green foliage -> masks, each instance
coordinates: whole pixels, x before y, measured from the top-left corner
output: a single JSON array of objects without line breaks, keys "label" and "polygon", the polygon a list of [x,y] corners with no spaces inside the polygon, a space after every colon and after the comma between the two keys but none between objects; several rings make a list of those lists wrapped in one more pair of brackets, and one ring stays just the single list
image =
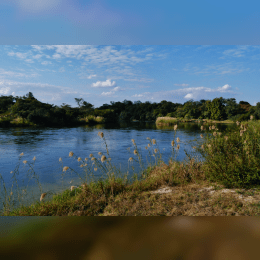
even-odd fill
[{"label": "green foliage", "polygon": [[106,123],[110,122],[113,123],[111,122],[116,122],[117,120],[117,118],[115,114],[114,110],[110,109],[105,109],[101,110],[99,109],[95,109],[93,113],[95,117],[99,116],[104,118]]},{"label": "green foliage", "polygon": [[244,121],[250,120],[250,112],[247,113],[239,116],[238,120],[239,122]]},{"label": "green foliage", "polygon": [[176,117],[179,118],[186,116],[185,115],[185,110],[184,112],[183,107],[178,107],[176,111]]},{"label": "green foliage", "polygon": [[9,96],[5,96],[1,95],[0,100],[0,113],[4,113],[8,111],[8,110],[14,103],[15,98],[11,95]]},{"label": "green foliage", "polygon": [[239,106],[236,102],[236,99],[234,98],[229,98],[231,99],[226,99],[225,101],[226,105],[225,107],[225,111],[227,115],[228,120],[229,119],[236,115],[237,113],[238,115],[239,110]]},{"label": "green foliage", "polygon": [[254,116],[257,118],[255,119],[260,119],[260,102],[257,102],[256,107],[255,105],[255,109]]},{"label": "green foliage", "polygon": [[226,119],[226,115],[224,103],[224,100],[221,96],[220,98],[216,98],[210,103],[208,103],[208,107],[210,111],[210,119],[217,120],[224,120]]},{"label": "green foliage", "polygon": [[175,112],[171,112],[166,115],[168,117],[175,117]]},{"label": "green foliage", "polygon": [[123,111],[120,113],[119,120],[122,121],[130,122],[132,118],[132,116],[129,112],[125,111]]}]

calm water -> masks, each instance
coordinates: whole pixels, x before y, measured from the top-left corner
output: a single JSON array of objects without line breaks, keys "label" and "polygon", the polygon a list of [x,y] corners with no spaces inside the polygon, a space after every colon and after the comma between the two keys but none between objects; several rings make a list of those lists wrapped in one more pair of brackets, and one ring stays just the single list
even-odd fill
[{"label": "calm water", "polygon": [[[149,137],[157,141],[157,145],[151,147],[160,149],[164,163],[168,163],[172,152],[171,141],[180,138],[180,149],[175,160],[180,161],[187,159],[184,149],[194,158],[192,146],[197,145],[196,140],[188,144],[186,143],[197,138],[201,145],[203,141],[200,137],[201,132],[199,123],[179,123],[174,139],[174,133],[173,126],[156,126],[153,122],[140,123],[138,122],[129,124],[123,123],[116,125],[107,125],[85,126],[70,128],[0,128],[0,173],[2,176],[9,195],[11,187],[16,199],[16,184],[12,178],[15,169],[19,169],[16,176],[20,190],[24,195],[23,204],[28,205],[39,200],[41,192],[40,188],[35,178],[31,179],[28,184],[29,178],[34,172],[38,177],[43,192],[47,192],[46,200],[50,199],[53,193],[58,193],[68,188],[72,185],[80,185],[81,181],[77,174],[78,173],[84,181],[86,175],[83,168],[79,167],[81,163],[77,161],[78,156],[84,159],[92,153],[96,158],[100,158],[97,152],[101,152],[108,158],[104,141],[98,136],[98,132],[102,131],[106,140],[112,164],[124,174],[129,170],[128,178],[133,177],[133,171],[131,165],[128,169],[128,158],[132,157],[138,160],[138,157],[133,153],[134,147],[130,139],[134,139],[141,154],[145,168],[150,161],[149,152],[145,148],[150,141],[145,138]],[[218,129],[222,132],[231,130],[235,128],[237,124],[216,124]],[[3,181],[0,179],[0,211],[3,207],[4,192]],[[139,163],[134,162],[135,173],[141,170]],[[96,180],[101,177],[102,172],[98,170],[94,172]],[[64,166],[68,166],[76,172],[68,170],[64,173],[62,170]],[[202,155],[196,153],[197,158],[196,161],[203,161]],[[74,157],[69,157],[70,150],[74,153]],[[21,190],[28,186],[26,193]],[[153,164],[156,158],[151,157]],[[61,156],[63,162],[58,162]],[[65,175],[62,183],[62,173]],[[25,156],[18,156],[23,152]],[[36,159],[35,162],[32,160],[35,155]],[[22,163],[27,160],[27,164]],[[91,163],[89,159],[87,163]]]}]

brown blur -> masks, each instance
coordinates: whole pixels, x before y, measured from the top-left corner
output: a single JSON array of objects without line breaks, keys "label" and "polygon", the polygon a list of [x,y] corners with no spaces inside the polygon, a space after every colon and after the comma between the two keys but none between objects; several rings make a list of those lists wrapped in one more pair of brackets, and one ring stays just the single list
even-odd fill
[{"label": "brown blur", "polygon": [[[0,253],[1,259],[46,259],[50,260],[55,259],[109,260],[134,259],[164,260],[177,259],[190,260],[197,259],[230,260],[259,259],[258,250],[260,243],[260,220],[255,217],[25,217],[28,221],[15,224],[17,217],[0,217]],[[8,221],[10,227],[6,229]],[[12,227],[9,223],[14,222]]]}]

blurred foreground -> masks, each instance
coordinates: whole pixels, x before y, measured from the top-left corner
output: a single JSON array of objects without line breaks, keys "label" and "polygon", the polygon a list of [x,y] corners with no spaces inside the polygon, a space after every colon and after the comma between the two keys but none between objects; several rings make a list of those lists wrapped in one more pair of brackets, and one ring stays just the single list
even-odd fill
[{"label": "blurred foreground", "polygon": [[63,259],[102,260],[123,259],[146,259],[153,260],[158,259],[162,260],[171,259],[211,259],[218,260],[227,259],[232,260],[259,259],[260,231],[260,222],[258,218],[252,217],[140,217],[50,217],[0,217],[0,253],[1,259],[46,259],[50,260]]}]

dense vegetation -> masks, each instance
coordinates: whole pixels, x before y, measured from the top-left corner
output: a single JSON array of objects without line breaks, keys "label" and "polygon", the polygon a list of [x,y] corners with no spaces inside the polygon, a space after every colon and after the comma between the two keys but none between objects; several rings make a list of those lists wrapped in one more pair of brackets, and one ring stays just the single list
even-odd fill
[{"label": "dense vegetation", "polygon": [[172,117],[190,119],[202,119],[225,120],[229,119],[235,121],[249,120],[252,114],[256,120],[260,119],[260,101],[255,106],[251,106],[247,101],[241,101],[237,105],[235,98],[225,99],[221,97],[213,99],[212,101],[203,99],[195,102],[191,99],[183,104],[178,103],[174,103],[164,100],[159,103],[155,103],[137,101],[133,102],[128,100],[121,102],[117,102],[111,101],[110,104],[104,104],[98,108],[80,98],[74,98],[79,107],[73,108],[69,105],[64,103],[60,106],[52,105],[40,102],[30,92],[23,97],[3,96],[0,97],[1,126],[10,125],[10,121],[16,117],[22,118],[22,123],[26,120],[36,125],[55,126],[67,126],[84,123],[80,119],[88,117],[100,117],[105,120],[102,122],[113,123],[119,121],[131,121],[135,120],[142,121],[155,121],[157,117],[169,116]]}]

